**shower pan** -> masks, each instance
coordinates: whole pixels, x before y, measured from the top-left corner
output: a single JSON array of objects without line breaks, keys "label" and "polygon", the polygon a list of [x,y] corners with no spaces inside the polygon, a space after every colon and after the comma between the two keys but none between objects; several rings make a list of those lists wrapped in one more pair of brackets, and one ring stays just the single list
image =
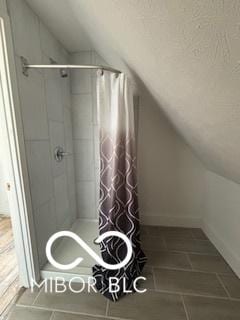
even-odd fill
[{"label": "shower pan", "polygon": [[[88,281],[88,277],[92,275],[92,266],[96,263],[94,259],[77,243],[70,238],[66,237],[61,240],[54,249],[52,254],[54,258],[57,262],[65,265],[74,261],[76,258],[80,257],[84,258],[80,265],[70,270],[66,270],[62,271],[52,266],[48,261],[44,266],[41,271],[41,275],[43,279],[48,279],[57,277],[62,276],[66,282],[74,278],[75,281]],[[99,235],[98,226],[98,221],[94,220],[81,219],[77,219],[74,223],[70,230],[83,239],[88,246],[100,256],[101,255],[99,245],[95,244],[94,239]]]}]

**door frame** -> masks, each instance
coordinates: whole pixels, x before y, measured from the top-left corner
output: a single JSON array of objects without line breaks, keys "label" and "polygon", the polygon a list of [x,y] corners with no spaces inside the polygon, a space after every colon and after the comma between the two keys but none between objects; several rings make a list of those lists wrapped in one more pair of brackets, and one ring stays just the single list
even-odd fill
[{"label": "door frame", "polygon": [[33,218],[29,179],[27,165],[23,131],[21,116],[20,102],[18,92],[17,79],[15,65],[14,53],[10,21],[5,0],[0,0],[0,94],[0,105],[0,119],[7,142],[6,158],[8,163],[6,170],[9,178],[8,182],[10,187],[8,191],[8,197],[16,252],[19,270],[20,285],[26,287],[30,287],[33,279],[37,283],[40,278],[40,272],[37,251],[36,236]]}]

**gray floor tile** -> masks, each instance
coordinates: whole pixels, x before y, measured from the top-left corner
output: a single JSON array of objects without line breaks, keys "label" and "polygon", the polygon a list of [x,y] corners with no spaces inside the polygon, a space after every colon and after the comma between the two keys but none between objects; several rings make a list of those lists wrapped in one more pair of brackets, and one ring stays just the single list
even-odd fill
[{"label": "gray floor tile", "polygon": [[[97,317],[84,315],[79,315],[66,313],[60,312],[54,312],[53,318],[50,320],[106,320],[106,318],[101,317]],[[108,319],[111,320],[109,317]]]},{"label": "gray floor tile", "polygon": [[153,226],[151,229],[151,235],[154,236],[161,236],[172,237],[176,238],[176,237],[180,238],[189,239],[193,239],[193,235],[190,228],[178,227],[171,227],[157,226]]},{"label": "gray floor tile", "polygon": [[52,314],[52,312],[44,310],[39,310],[28,307],[18,307],[16,306],[11,312],[7,320],[49,320]]},{"label": "gray floor tile", "polygon": [[107,301],[101,294],[97,293],[89,293],[85,292],[81,293],[76,293],[68,291],[61,293],[46,293],[42,291],[36,300],[34,305],[44,307],[51,309],[62,310],[67,312],[69,311],[88,314],[93,315],[105,315]]},{"label": "gray floor tile", "polygon": [[233,275],[219,275],[220,278],[226,288],[228,292],[232,298],[236,298],[240,299],[240,280],[237,276]]},{"label": "gray floor tile", "polygon": [[189,320],[240,320],[240,302],[222,299],[208,298],[202,297],[184,296],[184,300],[187,311],[189,316]]},{"label": "gray floor tile", "polygon": [[200,295],[213,296],[226,297],[227,295],[224,289],[217,278],[215,274],[199,272],[178,270],[174,270],[158,268],[154,268],[154,272],[156,284],[156,288],[159,290],[169,291],[174,292],[200,294]]},{"label": "gray floor tile", "polygon": [[138,284],[138,288],[143,289],[143,288],[150,289],[155,289],[153,275],[152,268],[145,266],[143,272],[141,276],[145,277],[147,279],[145,280],[139,280]]},{"label": "gray floor tile", "polygon": [[[182,228],[143,226],[141,236],[144,249],[148,258],[148,263],[144,270],[143,275],[148,279],[140,284],[139,288],[145,288],[150,289],[145,293],[128,295],[116,303],[109,302],[109,317],[105,317],[107,301],[102,295],[94,293],[90,294],[86,293],[77,294],[69,292],[54,294],[41,292],[37,298],[38,290],[33,293],[28,290],[20,297],[8,320],[49,320],[52,313],[48,311],[40,310],[29,307],[20,306],[33,304],[38,307],[59,310],[59,312],[54,311],[51,320],[104,320],[116,317],[121,319],[182,320],[187,320],[181,298],[176,292],[180,292],[184,295],[184,299],[190,320],[233,320],[240,319],[240,302],[232,301],[228,299],[212,298],[207,296],[228,297],[222,285],[227,289],[232,298],[240,298],[240,281],[234,274],[230,268],[201,230],[197,228]],[[155,287],[154,279],[158,290],[169,291],[169,293],[154,291]],[[191,264],[194,269],[205,272],[191,271]],[[192,296],[188,294],[202,295],[207,297]],[[219,273],[218,278],[214,273]],[[188,271],[179,269],[190,269]],[[73,312],[80,314],[71,314]],[[166,269],[172,268],[177,270]],[[154,277],[152,271],[154,269]]]},{"label": "gray floor tile", "polygon": [[31,289],[26,289],[23,293],[19,298],[16,304],[19,305],[32,305],[32,304],[36,298],[39,292],[39,290],[38,288],[34,288],[32,292]]},{"label": "gray floor tile", "polygon": [[191,233],[192,231],[193,238],[200,240],[208,240],[207,236],[205,234],[202,229],[198,228],[191,228]]},{"label": "gray floor tile", "polygon": [[189,254],[189,256],[193,269],[203,271],[219,273],[231,273],[233,272],[230,267],[220,255],[218,256],[205,255],[193,254]]},{"label": "gray floor tile", "polygon": [[149,231],[149,227],[144,225],[141,225],[140,228],[140,235],[141,237],[146,235],[150,235]]},{"label": "gray floor tile", "polygon": [[178,295],[161,293],[152,291],[147,292],[142,294],[135,294],[129,295],[123,298],[116,303],[110,302],[109,307],[109,316],[130,319],[144,320],[148,319],[155,320],[186,320],[185,312],[183,306],[180,296]]},{"label": "gray floor tile", "polygon": [[195,253],[208,254],[215,255],[219,255],[217,249],[213,246],[211,242],[207,240],[198,240],[194,239],[190,240],[191,239],[175,238],[170,238],[166,237],[165,239],[167,247],[168,250],[175,251],[179,251]]},{"label": "gray floor tile", "polygon": [[144,250],[160,251],[165,250],[166,250],[166,246],[164,241],[163,238],[159,237],[149,236],[144,236],[142,237],[141,238],[142,242],[142,246]]},{"label": "gray floor tile", "polygon": [[148,265],[158,267],[176,268],[185,269],[191,269],[191,264],[190,266],[189,260],[186,254],[184,253],[177,252],[161,251],[145,251],[145,253],[148,259]]}]

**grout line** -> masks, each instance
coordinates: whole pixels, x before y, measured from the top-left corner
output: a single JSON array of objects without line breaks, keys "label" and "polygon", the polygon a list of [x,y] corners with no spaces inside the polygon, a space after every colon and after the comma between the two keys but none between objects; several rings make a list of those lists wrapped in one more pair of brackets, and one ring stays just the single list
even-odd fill
[{"label": "grout line", "polygon": [[[230,298],[226,296],[219,296],[211,295],[207,295],[196,293],[190,293],[178,291],[166,290],[161,289],[157,289],[154,291],[158,292],[174,294],[186,296],[201,297],[208,298],[212,298],[224,300],[238,301],[239,303],[240,299],[239,297],[239,299],[230,297]],[[148,289],[152,291],[154,290]]]},{"label": "grout line", "polygon": [[231,296],[228,291],[222,280],[218,274],[216,272],[216,276],[218,280],[222,286],[226,293],[229,299],[230,298],[231,300]]},{"label": "grout line", "polygon": [[109,308],[109,300],[107,300],[106,308],[106,312],[105,315],[108,316]]},{"label": "grout line", "polygon": [[208,256],[212,256],[216,257],[217,256],[221,256],[219,252],[215,253],[201,252],[189,251],[169,249],[168,248],[166,249],[156,249],[158,250],[152,249],[146,249],[146,251],[149,251],[157,253],[160,252],[178,253],[191,254],[204,256],[204,255]]},{"label": "grout line", "polygon": [[[40,294],[43,289],[43,287],[39,289],[39,291],[33,301],[31,305],[34,305]],[[31,291],[31,288],[30,289]]]},{"label": "grout line", "polygon": [[185,253],[186,256],[192,270],[194,270],[190,257],[188,253]]},{"label": "grout line", "polygon": [[[189,271],[189,272],[193,271],[197,271],[198,270],[193,270],[190,268],[186,269],[188,268],[174,267],[166,266],[156,265],[152,265],[148,264],[147,266],[151,268],[159,269],[163,269],[179,271]],[[207,272],[202,272],[205,273]]]},{"label": "grout line", "polygon": [[168,248],[166,239],[164,235],[161,236],[165,249],[168,251]]},{"label": "grout line", "polygon": [[152,274],[153,276],[154,290],[157,290],[156,279],[154,269],[154,267],[151,267]]},{"label": "grout line", "polygon": [[[203,239],[198,239],[194,234],[192,230],[190,230],[190,232],[192,236],[193,239],[196,240],[201,240]],[[192,229],[192,228],[191,227],[191,229]],[[205,240],[206,240],[206,239],[205,238]]]},{"label": "grout line", "polygon": [[[211,275],[216,275],[216,272],[211,272],[202,270],[194,269],[178,268],[171,267],[159,266],[152,266],[153,268],[158,269],[170,270],[175,271],[184,271],[194,273],[199,273]],[[228,273],[227,275],[229,275]]]},{"label": "grout line", "polygon": [[186,315],[186,319],[189,320],[190,318],[186,307],[183,295],[181,295],[181,298],[184,309]]},{"label": "grout line", "polygon": [[153,289],[149,288],[146,290],[153,292],[163,293],[170,294],[178,295],[189,296],[196,297],[211,298],[223,300],[227,300],[233,301],[240,302],[240,298],[230,298],[226,296],[222,296],[206,295],[195,293],[188,293],[177,291],[171,291],[160,289]]},{"label": "grout line", "polygon": [[107,319],[126,320],[134,320],[132,319],[120,318],[118,317],[102,315],[88,313],[78,312],[67,310],[52,308],[41,306],[22,305],[21,305],[17,307],[19,307],[27,309],[33,309],[40,310],[51,311],[54,313],[58,312],[61,313],[69,314],[74,315],[81,315],[93,317],[103,318],[103,320],[105,320],[107,316]]},{"label": "grout line", "polygon": [[92,91],[87,91],[85,92],[78,93],[74,92],[70,92],[70,93],[72,96],[87,95],[92,95]]},{"label": "grout line", "polygon": [[49,319],[49,320],[53,320],[55,316],[54,317],[55,313],[54,310],[51,314],[51,315]]}]

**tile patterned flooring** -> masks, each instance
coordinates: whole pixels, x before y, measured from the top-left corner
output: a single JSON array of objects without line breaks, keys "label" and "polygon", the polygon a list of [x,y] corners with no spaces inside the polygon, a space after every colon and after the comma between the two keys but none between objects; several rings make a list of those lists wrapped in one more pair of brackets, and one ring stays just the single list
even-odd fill
[{"label": "tile patterned flooring", "polygon": [[99,320],[114,319],[143,320],[147,319],[158,320],[240,320],[240,282],[231,269],[205,235],[201,229],[178,228],[172,227],[153,227],[143,226],[142,231],[143,246],[149,259],[144,274],[148,280],[140,286],[148,288],[147,292],[143,294],[129,294],[116,303],[110,302],[99,294],[91,293],[74,294],[69,291],[63,294],[51,293],[46,293],[42,290],[36,290],[32,295],[28,289],[20,298],[7,319],[12,320]]}]

